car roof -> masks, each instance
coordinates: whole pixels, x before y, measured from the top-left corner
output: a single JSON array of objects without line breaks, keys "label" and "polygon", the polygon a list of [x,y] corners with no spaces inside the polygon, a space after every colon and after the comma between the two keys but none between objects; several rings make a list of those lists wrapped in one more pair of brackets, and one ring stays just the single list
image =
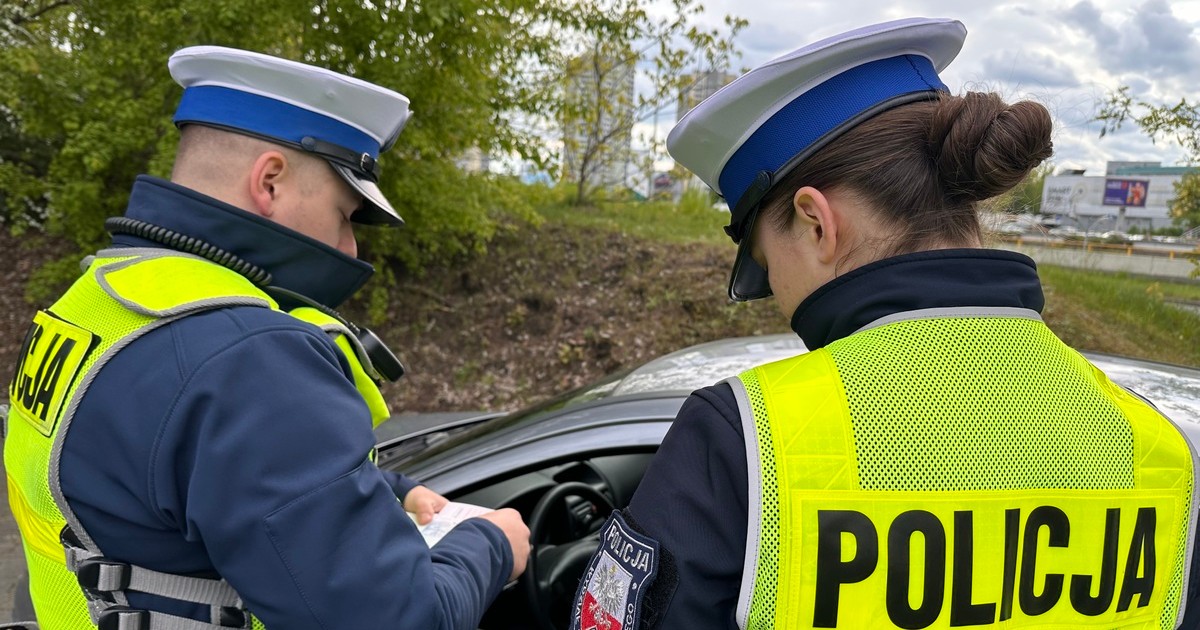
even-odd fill
[{"label": "car roof", "polygon": [[629,372],[612,386],[611,396],[690,391],[716,383],[758,365],[784,359],[804,353],[807,349],[799,337],[793,334],[770,335],[722,339],[689,347],[652,360]]},{"label": "car roof", "polygon": [[[806,352],[803,342],[793,333],[724,339],[696,345],[653,360],[631,371],[610,385],[609,396],[663,393],[695,390],[736,375],[754,366],[780,360]],[[1147,398],[1175,421],[1195,424],[1200,431],[1200,369],[1095,352],[1083,352],[1084,356],[1117,383]]]},{"label": "car roof", "polygon": [[[693,391],[738,374],[754,366],[800,354],[806,351],[799,337],[789,334],[724,339],[693,346],[653,360],[636,368],[512,414],[471,415],[430,430],[414,432],[380,445],[384,460],[423,459],[422,472],[433,473],[451,464],[440,456],[448,450],[460,451],[452,460],[474,460],[536,442],[547,444],[551,438],[577,443],[585,442],[594,449],[628,446],[654,447],[669,425],[684,398]],[[1084,353],[1087,358],[1119,384],[1151,401],[1183,430],[1194,444],[1200,444],[1200,369],[1097,353]],[[388,447],[422,434],[432,439],[388,453]]]}]

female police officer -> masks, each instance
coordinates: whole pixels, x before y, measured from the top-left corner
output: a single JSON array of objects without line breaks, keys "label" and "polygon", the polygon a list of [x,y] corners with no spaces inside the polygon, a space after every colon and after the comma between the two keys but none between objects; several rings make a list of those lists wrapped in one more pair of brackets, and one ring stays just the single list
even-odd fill
[{"label": "female police officer", "polygon": [[966,33],[954,20],[909,19],[867,27],[810,45],[745,74],[684,117],[668,138],[672,155],[724,195],[732,210],[728,233],[739,246],[730,285],[733,300],[772,296],[811,351],[696,392],[685,404],[628,508],[609,520],[577,596],[574,627],[671,628],[939,628],[960,626],[1173,628],[1184,618],[1189,554],[1194,528],[1194,460],[1188,442],[1154,408],[1114,385],[1049,331],[1039,316],[1044,300],[1033,261],[1012,252],[982,249],[976,204],[1012,187],[1051,153],[1051,121],[1046,109],[1030,101],[1007,105],[993,94],[950,95],[936,73],[958,53]]}]

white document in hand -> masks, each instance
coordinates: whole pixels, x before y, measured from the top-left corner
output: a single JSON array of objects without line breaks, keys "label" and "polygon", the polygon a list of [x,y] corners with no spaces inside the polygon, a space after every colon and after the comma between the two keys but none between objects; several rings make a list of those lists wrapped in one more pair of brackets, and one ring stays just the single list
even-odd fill
[{"label": "white document in hand", "polygon": [[432,548],[437,542],[462,521],[492,511],[491,509],[466,503],[449,502],[427,525],[420,525],[415,514],[408,513],[409,517],[416,523],[428,547]]}]

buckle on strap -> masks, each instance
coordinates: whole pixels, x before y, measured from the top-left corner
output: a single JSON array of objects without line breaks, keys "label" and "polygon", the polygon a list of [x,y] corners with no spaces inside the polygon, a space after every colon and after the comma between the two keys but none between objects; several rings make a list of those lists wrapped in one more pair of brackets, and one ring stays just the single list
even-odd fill
[{"label": "buckle on strap", "polygon": [[213,610],[214,614],[212,618],[213,623],[221,627],[238,628],[251,628],[250,615],[244,610],[232,607],[220,607]]},{"label": "buckle on strap", "polygon": [[134,609],[124,606],[112,606],[99,613],[97,620],[97,630],[148,630],[150,621],[149,611]]},{"label": "buckle on strap", "polygon": [[100,593],[110,593],[122,591],[130,586],[131,568],[128,564],[114,561],[101,557],[94,557],[79,562],[75,573],[80,586],[89,591]]},{"label": "buckle on strap", "polygon": [[66,568],[73,573],[77,572],[79,564],[84,561],[101,555],[86,548],[69,526],[64,526],[60,533],[60,542],[64,549]]}]

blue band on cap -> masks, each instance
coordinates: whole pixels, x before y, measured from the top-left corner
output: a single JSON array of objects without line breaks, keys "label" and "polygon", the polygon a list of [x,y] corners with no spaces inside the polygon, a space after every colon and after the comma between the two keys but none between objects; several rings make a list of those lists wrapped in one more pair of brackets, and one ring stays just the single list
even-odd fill
[{"label": "blue band on cap", "polygon": [[920,55],[904,55],[863,64],[841,73],[802,94],[761,125],[737,150],[725,165],[719,177],[719,184],[730,208],[735,207],[761,170],[773,173],[824,135],[861,113],[880,103],[905,94],[927,91],[947,91],[930,60]]},{"label": "blue band on cap", "polygon": [[275,99],[220,86],[194,86],[185,90],[173,120],[177,126],[187,123],[206,123],[226,128],[241,129],[253,134],[277,139],[296,146],[307,136],[347,148],[358,154],[365,153],[378,159],[380,144],[365,132],[333,118]]}]

